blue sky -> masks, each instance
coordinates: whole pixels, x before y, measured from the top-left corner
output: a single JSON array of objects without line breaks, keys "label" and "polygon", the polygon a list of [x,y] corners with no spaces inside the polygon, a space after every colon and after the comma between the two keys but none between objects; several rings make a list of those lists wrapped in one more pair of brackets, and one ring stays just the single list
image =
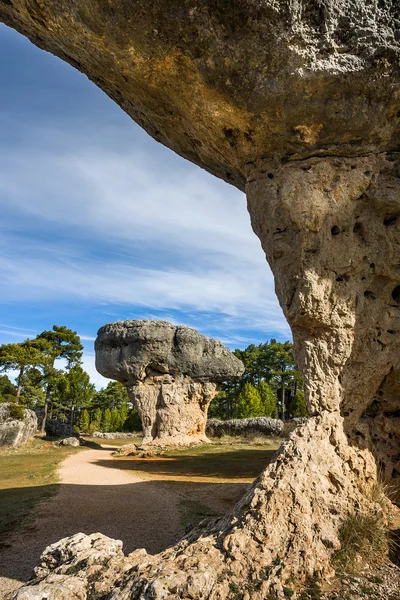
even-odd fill
[{"label": "blue sky", "polygon": [[111,321],[139,318],[157,318],[191,326],[226,343],[232,349],[272,338],[289,339],[290,332],[275,296],[272,276],[257,238],[252,232],[243,194],[155,142],[83,75],[53,56],[38,49],[17,33],[0,23],[0,343],[23,340],[57,324],[69,326],[79,333],[85,346],[84,364],[97,386],[108,383],[94,369],[93,341],[100,326]]}]

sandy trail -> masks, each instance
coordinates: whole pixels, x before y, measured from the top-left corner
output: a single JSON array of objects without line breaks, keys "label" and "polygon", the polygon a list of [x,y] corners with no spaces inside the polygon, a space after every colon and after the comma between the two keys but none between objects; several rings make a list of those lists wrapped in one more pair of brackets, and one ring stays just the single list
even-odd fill
[{"label": "sandy trail", "polygon": [[56,495],[38,506],[33,524],[17,532],[9,541],[10,546],[0,552],[0,599],[5,599],[32,575],[32,571],[45,547],[62,538],[80,532],[88,534],[98,532],[123,541],[125,554],[141,546],[154,554],[174,543],[183,533],[179,510],[179,496],[161,481],[152,482],[141,478],[136,475],[108,466],[113,460],[111,453],[115,448],[104,446],[100,449],[85,450],[72,455],[63,462],[59,471],[61,487]]}]

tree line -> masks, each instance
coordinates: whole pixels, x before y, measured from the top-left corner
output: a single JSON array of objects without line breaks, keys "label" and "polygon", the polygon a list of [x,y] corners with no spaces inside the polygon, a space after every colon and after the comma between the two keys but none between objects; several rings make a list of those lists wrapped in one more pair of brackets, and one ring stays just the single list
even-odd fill
[{"label": "tree line", "polygon": [[[105,388],[97,390],[82,366],[83,347],[78,334],[65,326],[54,325],[52,329],[44,331],[34,338],[20,342],[0,345],[0,372],[15,371],[15,385],[5,374],[0,376],[0,402],[9,401],[38,411],[42,431],[44,431],[47,418],[55,419],[67,422],[84,433],[92,433],[96,431],[136,431],[142,429],[137,411],[130,402],[126,388],[119,382],[111,381]],[[302,388],[302,377],[295,364],[291,342],[280,342],[273,339],[259,346],[252,344],[243,350],[238,349],[233,352],[244,363],[245,371],[241,378],[232,379],[222,384],[222,388],[210,406],[209,417],[224,419],[265,416],[285,419],[308,415]]]},{"label": "tree line", "polygon": [[245,350],[235,349],[234,354],[244,363],[245,371],[241,378],[226,381],[210,407],[209,416],[222,419],[241,418],[264,416],[286,420],[295,417],[307,417],[308,413],[304,398],[302,376],[296,365],[293,355],[293,346],[291,342],[280,342],[273,339],[265,343],[258,345],[251,344]]},{"label": "tree line", "polygon": [[[78,334],[65,326],[54,325],[52,329],[44,331],[33,339],[28,339],[20,343],[4,344],[0,346],[0,372],[14,371],[16,375],[14,385],[7,375],[0,376],[0,402],[11,402],[36,410],[40,416],[41,430],[45,430],[47,418],[61,420],[85,433],[91,433],[98,430],[107,431],[132,431],[141,429],[140,419],[129,400],[126,388],[118,382],[111,381],[106,388],[97,391],[88,374],[82,367],[82,357],[83,347]],[[61,363],[63,358],[64,366],[60,367]]]}]

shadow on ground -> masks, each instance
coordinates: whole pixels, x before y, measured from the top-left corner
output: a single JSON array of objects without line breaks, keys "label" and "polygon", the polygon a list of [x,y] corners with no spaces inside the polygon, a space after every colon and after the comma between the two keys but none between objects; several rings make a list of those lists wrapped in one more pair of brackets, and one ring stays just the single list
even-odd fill
[{"label": "shadow on ground", "polygon": [[173,479],[175,477],[199,477],[228,480],[233,479],[254,479],[268,466],[277,449],[254,448],[248,449],[244,448],[221,452],[208,450],[200,454],[195,453],[191,454],[187,453],[146,458],[130,457],[115,457],[113,461],[104,461],[100,458],[97,462],[101,466],[154,475]]},{"label": "shadow on ground", "polygon": [[[125,554],[142,547],[151,553],[157,553],[175,543],[188,530],[207,517],[222,515],[235,505],[244,493],[249,484],[238,483],[232,484],[150,481],[117,486],[60,485],[57,497],[41,504],[37,510],[38,516],[34,523],[30,523],[8,540],[3,537],[0,552],[0,576],[18,580],[23,582],[29,579],[45,547],[65,537],[81,532],[88,534],[98,532],[123,541]],[[37,488],[18,488],[18,494],[37,494]],[[1,490],[0,495],[0,505],[6,497],[17,490]],[[54,489],[42,491],[47,494],[54,493]]]}]

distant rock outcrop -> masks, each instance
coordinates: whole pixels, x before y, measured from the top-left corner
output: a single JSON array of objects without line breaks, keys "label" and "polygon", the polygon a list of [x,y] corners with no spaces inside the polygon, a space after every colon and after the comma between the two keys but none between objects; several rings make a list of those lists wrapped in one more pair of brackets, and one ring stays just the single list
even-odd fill
[{"label": "distant rock outcrop", "polygon": [[19,405],[11,403],[2,403],[0,406],[0,446],[5,446],[16,447],[25,444],[29,438],[33,436],[37,429],[38,423],[37,418],[34,412]]},{"label": "distant rock outcrop", "polygon": [[216,437],[221,437],[224,435],[228,435],[237,436],[252,433],[271,436],[278,436],[282,434],[284,425],[283,421],[266,417],[257,417],[254,418],[222,420],[214,419],[208,419],[206,427],[206,433],[211,436]]},{"label": "distant rock outcrop", "polygon": [[137,408],[142,421],[144,443],[161,441],[165,444],[190,444],[196,441],[206,441],[205,429],[208,407],[217,392],[218,383],[232,377],[241,375],[244,369],[243,365],[221,342],[202,335],[192,328],[181,326],[176,326],[164,321],[137,320],[113,323],[106,325],[99,330],[95,345],[96,353],[96,368],[103,376],[120,381],[126,385],[131,399]]}]

